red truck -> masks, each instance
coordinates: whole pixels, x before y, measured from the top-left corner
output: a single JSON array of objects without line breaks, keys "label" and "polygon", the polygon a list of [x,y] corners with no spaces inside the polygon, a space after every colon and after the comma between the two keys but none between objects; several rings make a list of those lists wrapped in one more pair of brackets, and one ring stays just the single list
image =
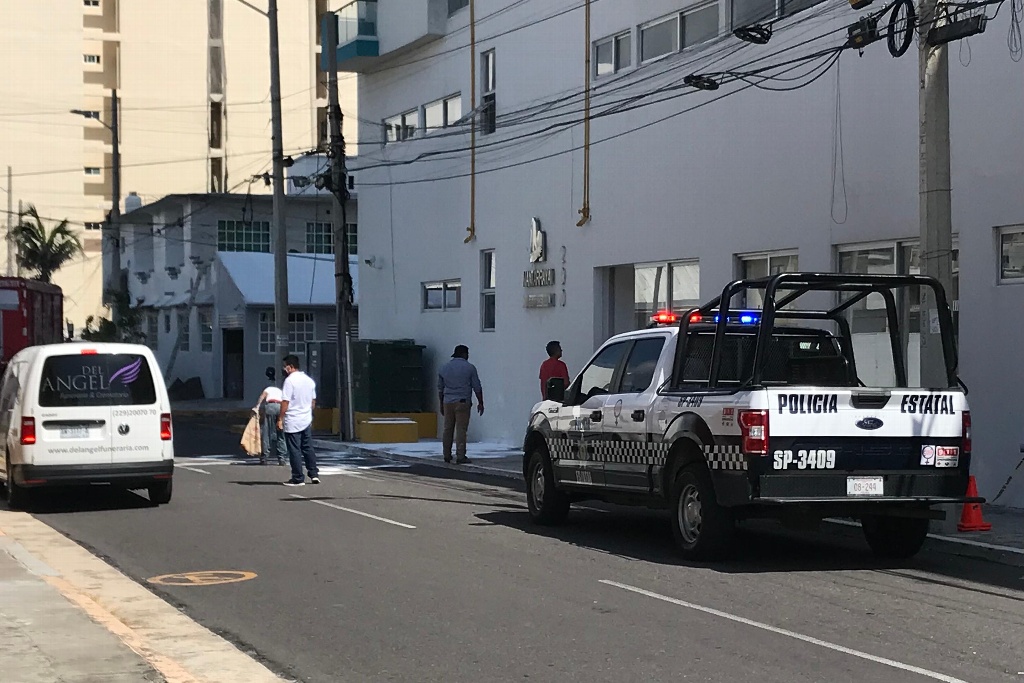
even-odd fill
[{"label": "red truck", "polygon": [[0,373],[4,370],[12,357],[21,350],[30,346],[64,342],[63,296],[61,288],[55,285],[23,278],[9,277],[0,277],[0,321],[2,329],[0,336]]}]

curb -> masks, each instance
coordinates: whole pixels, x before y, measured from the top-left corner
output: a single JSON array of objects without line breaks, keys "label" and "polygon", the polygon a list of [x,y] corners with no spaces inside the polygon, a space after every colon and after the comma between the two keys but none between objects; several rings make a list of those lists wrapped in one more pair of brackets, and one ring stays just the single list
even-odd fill
[{"label": "curb", "polygon": [[427,465],[431,467],[458,472],[469,472],[521,481],[523,477],[522,473],[516,470],[510,470],[473,463],[466,465],[458,465],[446,463],[438,456],[426,458],[399,454],[361,446],[357,444],[325,441],[313,439],[315,446],[329,450],[350,450],[366,456],[371,456],[402,463]]}]

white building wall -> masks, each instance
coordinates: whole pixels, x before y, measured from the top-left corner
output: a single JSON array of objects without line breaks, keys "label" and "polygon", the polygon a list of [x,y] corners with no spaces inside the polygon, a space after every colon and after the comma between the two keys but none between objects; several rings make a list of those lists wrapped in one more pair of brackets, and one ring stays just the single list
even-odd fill
[{"label": "white building wall", "polygon": [[[539,390],[537,372],[548,339],[561,339],[571,372],[578,372],[600,339],[623,324],[610,321],[610,299],[624,296],[608,287],[606,266],[699,258],[701,300],[711,299],[737,272],[737,254],[796,248],[801,270],[834,270],[836,246],[918,237],[918,90],[916,54],[893,60],[882,43],[843,54],[838,67],[808,87],[784,93],[726,86],[713,93],[667,88],[731,50],[714,68],[721,71],[831,30],[837,38],[858,17],[845,2],[831,2],[810,11],[827,15],[792,28],[781,22],[769,46],[747,46],[730,36],[638,69],[616,85],[633,80],[638,84],[611,97],[686,95],[592,122],[591,222],[576,228],[582,200],[582,125],[565,126],[553,134],[494,144],[557,123],[557,119],[516,126],[478,138],[476,240],[463,245],[470,219],[468,134],[434,135],[372,148],[382,133],[375,123],[363,124],[360,161],[361,259],[375,257],[376,268],[361,264],[362,292],[361,336],[368,338],[412,337],[429,347],[437,366],[458,342],[468,344],[483,381],[488,413],[472,419],[471,438],[517,442]],[[1009,17],[1001,16],[971,42],[971,66],[960,66],[957,44],[951,50],[954,223],[961,255],[961,365],[974,411],[976,472],[983,494],[993,496],[1019,460],[1018,444],[1024,441],[1015,389],[1024,382],[1024,366],[1012,361],[1024,324],[1016,314],[1024,300],[1021,286],[997,286],[996,226],[1024,222],[1024,138],[1016,134],[1024,123],[1024,72],[1010,59],[1004,38]],[[540,12],[531,7],[516,8],[479,23],[478,50],[497,50],[497,115],[582,90],[585,47],[582,9],[511,31],[578,4],[563,0]],[[449,36],[380,64],[381,70],[360,75],[361,116],[372,123],[461,90],[464,112],[470,111],[466,11],[449,19]],[[566,268],[565,305],[546,310],[524,309],[522,275],[529,267],[529,228],[536,216],[548,233],[549,267]],[[638,25],[685,7],[682,1],[594,3],[593,39],[633,27],[634,64]],[[498,265],[497,329],[480,332],[480,250],[494,248]],[[421,311],[421,282],[461,277],[464,299],[460,311]],[[837,85],[841,93],[842,151],[838,182],[832,187]],[[611,78],[595,80],[595,114],[607,107]],[[1024,505],[1024,481],[1015,481],[999,502]],[[477,17],[487,17],[503,3],[478,0]],[[394,165],[437,150],[451,150],[444,158]],[[579,120],[582,106],[577,96],[567,119]]]}]

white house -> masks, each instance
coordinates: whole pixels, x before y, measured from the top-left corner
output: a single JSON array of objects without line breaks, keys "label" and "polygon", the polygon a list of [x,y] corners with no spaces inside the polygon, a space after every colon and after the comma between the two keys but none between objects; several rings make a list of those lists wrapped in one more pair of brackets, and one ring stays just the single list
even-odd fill
[{"label": "white house", "polygon": [[[274,353],[274,271],[270,222],[272,213],[271,196],[218,194],[210,195],[172,195],[123,216],[122,262],[127,273],[132,304],[145,310],[145,337],[154,350],[169,382],[199,378],[205,398],[255,399],[266,384],[265,369],[281,365]],[[289,196],[286,208],[288,237],[289,331],[292,351],[304,359],[308,342],[336,340],[334,259],[329,195]],[[355,253],[356,207],[353,199],[347,208],[352,249],[349,260],[355,286],[358,279]]]},{"label": "white house", "polygon": [[[475,0],[475,46],[470,45],[468,0],[410,0],[402,4],[359,1],[351,5],[348,40],[339,50],[340,69],[360,73],[360,186],[362,334],[371,338],[412,337],[429,347],[436,367],[458,342],[467,344],[483,380],[488,412],[472,422],[470,438],[519,442],[530,407],[539,396],[538,371],[548,339],[560,339],[574,373],[607,335],[644,325],[652,312],[712,299],[730,279],[790,269],[856,272],[916,272],[919,264],[918,60],[915,48],[894,60],[884,40],[841,52],[851,25],[883,5],[854,11],[846,0],[752,0],[513,3]],[[976,472],[983,495],[993,497],[1018,464],[1024,433],[1019,389],[1024,383],[1019,349],[1024,330],[1024,75],[1006,45],[1011,15],[1004,11],[968,43],[950,44],[954,252],[929,256],[952,259],[959,276],[950,297],[958,309],[962,377],[971,389]],[[762,46],[739,40],[732,29],[770,21],[772,38]],[[531,263],[531,236],[537,223],[546,236],[546,263]],[[1024,505],[1024,474],[1018,475],[998,503]],[[591,71],[589,148],[585,125],[587,56]],[[876,324],[869,309],[860,315],[861,332],[869,335]],[[476,139],[470,136],[471,86],[476,90]],[[880,18],[884,39],[889,13]],[[592,12],[588,36],[585,6]]]}]

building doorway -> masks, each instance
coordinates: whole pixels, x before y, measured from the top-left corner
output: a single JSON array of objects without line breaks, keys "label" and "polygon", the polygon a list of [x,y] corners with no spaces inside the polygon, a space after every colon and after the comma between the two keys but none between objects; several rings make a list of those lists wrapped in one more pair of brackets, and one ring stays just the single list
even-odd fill
[{"label": "building doorway", "polygon": [[224,398],[231,399],[244,399],[244,331],[240,329],[222,330],[223,338],[223,376]]}]

